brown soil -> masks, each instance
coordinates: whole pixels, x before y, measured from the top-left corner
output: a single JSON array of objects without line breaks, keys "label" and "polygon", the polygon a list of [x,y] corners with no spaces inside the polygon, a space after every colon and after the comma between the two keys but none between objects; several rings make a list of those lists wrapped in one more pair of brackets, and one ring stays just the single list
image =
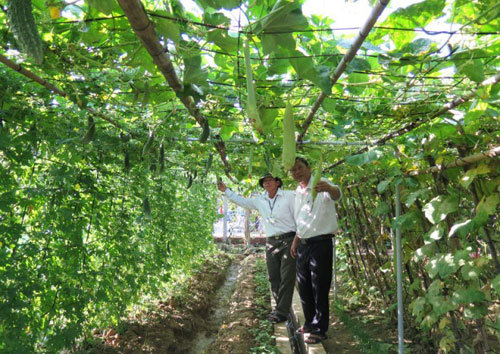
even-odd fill
[{"label": "brown soil", "polygon": [[254,344],[254,339],[250,332],[251,328],[255,327],[258,321],[255,311],[255,297],[254,270],[256,254],[248,255],[238,255],[234,261],[239,267],[234,293],[231,298],[226,317],[219,328],[213,328],[214,324],[210,320],[217,289],[221,286],[225,279],[231,261],[228,255],[222,255],[216,260],[207,261],[202,270],[195,274],[190,281],[182,297],[178,296],[158,303],[149,310],[140,313],[122,323],[119,327],[123,329],[119,332],[116,327],[94,332],[94,343],[79,351],[85,353],[129,354],[142,353],[191,353],[195,344],[196,337],[201,331],[213,336],[217,332],[216,340],[203,353],[246,353]]}]

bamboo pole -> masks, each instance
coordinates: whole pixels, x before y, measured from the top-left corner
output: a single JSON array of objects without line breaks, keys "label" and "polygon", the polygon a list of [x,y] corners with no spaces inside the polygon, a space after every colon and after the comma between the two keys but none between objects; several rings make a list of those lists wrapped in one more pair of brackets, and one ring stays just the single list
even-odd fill
[{"label": "bamboo pole", "polygon": [[[476,97],[478,90],[483,87],[496,84],[500,82],[500,73],[487,79],[482,82],[470,93],[457,98],[446,104],[440,109],[434,113],[427,119],[421,118],[395,131],[390,133],[383,137],[373,142],[372,145],[384,145],[387,141],[405,134],[410,131],[411,131],[437,117],[447,112]],[[345,162],[345,158],[336,162],[325,169],[325,171],[329,170]],[[355,152],[352,156],[362,153],[368,150],[368,147],[364,147]]]},{"label": "bamboo pole", "polygon": [[422,170],[414,171],[410,171],[405,174],[410,176],[414,176],[428,174],[455,167],[460,167],[480,161],[487,159],[496,157],[500,156],[500,146],[497,146],[485,151],[465,157],[461,158],[456,158],[454,162],[446,164],[442,164],[438,165]]},{"label": "bamboo pole", "polygon": [[[336,68],[331,78],[332,85],[334,85],[340,77],[347,67],[347,66],[352,60],[371,30],[388,3],[390,0],[379,0],[373,9],[369,17],[361,29],[357,38]],[[302,141],[316,113],[324,100],[328,96],[323,91],[314,104],[308,116],[302,125],[300,133],[297,138],[298,143]]]}]

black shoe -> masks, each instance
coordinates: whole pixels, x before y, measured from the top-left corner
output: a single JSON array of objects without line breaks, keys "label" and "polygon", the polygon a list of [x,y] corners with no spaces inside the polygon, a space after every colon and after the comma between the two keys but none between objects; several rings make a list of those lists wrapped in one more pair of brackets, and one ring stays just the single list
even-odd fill
[{"label": "black shoe", "polygon": [[270,322],[275,323],[281,323],[287,321],[288,317],[286,316],[281,315],[277,313],[271,313],[267,318]]}]

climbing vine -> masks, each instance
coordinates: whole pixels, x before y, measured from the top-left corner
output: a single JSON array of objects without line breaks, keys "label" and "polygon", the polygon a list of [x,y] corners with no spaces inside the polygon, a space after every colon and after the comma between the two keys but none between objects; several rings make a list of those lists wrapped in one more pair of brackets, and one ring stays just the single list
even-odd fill
[{"label": "climbing vine", "polygon": [[[500,185],[498,151],[500,131],[499,108],[500,7],[496,1],[425,0],[400,8],[389,8],[364,38],[355,30],[337,28],[333,20],[320,14],[304,15],[301,1],[282,0],[274,1],[195,0],[196,8],[187,7],[182,1],[59,1],[31,0],[31,4],[30,33],[39,36],[41,47],[27,49],[8,15],[14,1],[2,2],[0,14],[0,273],[0,351],[50,352],[70,347],[85,330],[117,320],[128,307],[142,299],[160,296],[172,274],[189,270],[191,263],[212,249],[211,228],[216,217],[215,182],[221,176],[248,189],[255,186],[255,177],[269,170],[282,175],[287,187],[294,188],[291,180],[281,168],[282,119],[287,101],[293,106],[298,152],[312,161],[323,160],[324,175],[341,185],[344,194],[338,211],[342,232],[339,242],[341,269],[350,274],[358,297],[374,299],[384,311],[395,317],[395,286],[391,231],[399,227],[403,237],[405,316],[415,338],[429,334],[429,345],[442,351],[487,350],[500,331],[497,311],[500,292],[499,235]],[[402,190],[403,214],[396,219],[393,198],[396,185]],[[346,55],[356,40],[362,40],[353,58]],[[256,97],[247,97],[247,87],[254,86]],[[248,53],[246,62],[242,45],[246,41]],[[247,73],[252,73],[254,84],[247,82]],[[255,129],[255,115],[262,123]]]}]

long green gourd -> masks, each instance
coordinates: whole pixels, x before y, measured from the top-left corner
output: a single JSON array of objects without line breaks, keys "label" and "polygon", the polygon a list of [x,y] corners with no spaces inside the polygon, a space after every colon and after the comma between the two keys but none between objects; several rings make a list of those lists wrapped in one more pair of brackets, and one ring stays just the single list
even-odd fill
[{"label": "long green gourd", "polygon": [[295,137],[295,126],[293,114],[293,107],[291,103],[287,102],[283,119],[283,136],[282,157],[282,161],[283,167],[285,171],[289,171],[293,167],[295,163],[296,150]]},{"label": "long green gourd", "polygon": [[247,87],[247,114],[255,128],[258,132],[262,134],[262,124],[257,106],[256,94],[255,87],[253,80],[253,74],[251,65],[250,60],[250,55],[248,39],[245,39],[244,46],[244,52],[246,73]]},{"label": "long green gourd", "polygon": [[315,199],[317,195],[317,193],[315,190],[316,185],[317,185],[321,178],[322,170],[322,154],[314,170],[312,178],[312,182],[311,186],[312,190],[311,196],[312,194],[312,201],[314,202]]},{"label": "long green gourd", "polygon": [[22,52],[26,53],[34,59],[37,64],[41,64],[43,61],[43,51],[42,44],[35,22],[32,11],[32,5],[31,0],[7,0],[7,15],[10,27],[15,38]]}]

